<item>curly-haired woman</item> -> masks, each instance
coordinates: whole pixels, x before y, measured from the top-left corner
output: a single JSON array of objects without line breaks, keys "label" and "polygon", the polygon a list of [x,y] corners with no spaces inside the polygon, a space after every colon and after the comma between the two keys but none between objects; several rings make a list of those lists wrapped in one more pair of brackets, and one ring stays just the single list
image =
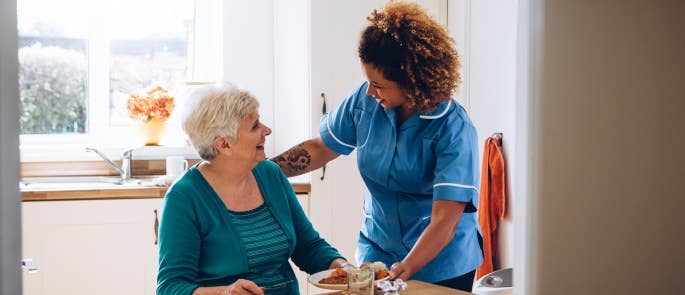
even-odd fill
[{"label": "curly-haired woman", "polygon": [[[482,261],[479,229],[475,212],[478,205],[478,155],[476,131],[464,108],[451,98],[460,82],[458,57],[453,40],[445,29],[417,4],[405,2],[389,2],[379,11],[374,10],[368,18],[369,24],[362,32],[358,49],[361,64],[367,80],[356,89],[334,110],[322,118],[319,137],[303,142],[273,159],[289,177],[319,168],[342,154],[346,155],[357,148],[358,166],[366,187],[364,206],[365,219],[359,237],[356,261],[381,261],[391,266],[391,277],[422,280],[457,289],[470,291],[476,269]],[[298,161],[303,157],[310,161]]]}]

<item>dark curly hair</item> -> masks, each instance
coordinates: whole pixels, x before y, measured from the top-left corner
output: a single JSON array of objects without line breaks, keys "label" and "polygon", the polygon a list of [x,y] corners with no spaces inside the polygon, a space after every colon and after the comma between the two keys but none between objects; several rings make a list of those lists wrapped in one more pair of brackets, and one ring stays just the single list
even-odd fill
[{"label": "dark curly hair", "polygon": [[379,69],[386,79],[396,82],[407,93],[409,107],[420,112],[434,110],[440,102],[449,100],[461,82],[459,71],[461,66],[455,46],[455,42],[444,27],[431,17],[427,11],[419,5],[415,3],[401,1],[390,1],[379,11],[375,9],[367,19],[371,23],[363,30],[360,40],[358,51],[359,56],[362,62],[372,65]]}]

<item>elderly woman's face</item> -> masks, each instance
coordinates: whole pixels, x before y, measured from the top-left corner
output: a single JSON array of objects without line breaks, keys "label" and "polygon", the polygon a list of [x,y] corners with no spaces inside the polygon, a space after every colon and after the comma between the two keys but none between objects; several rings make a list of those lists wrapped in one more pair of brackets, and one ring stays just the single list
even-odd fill
[{"label": "elderly woman's face", "polygon": [[271,129],[260,122],[257,113],[241,121],[240,126],[238,130],[237,139],[232,146],[233,154],[248,161],[260,162],[266,158],[264,149],[265,137],[271,133]]},{"label": "elderly woman's face", "polygon": [[385,79],[381,72],[374,65],[366,63],[362,63],[362,67],[368,82],[368,86],[366,94],[373,97],[384,109],[389,109],[401,106],[408,102],[407,98],[403,90],[399,86],[399,84],[393,81]]}]

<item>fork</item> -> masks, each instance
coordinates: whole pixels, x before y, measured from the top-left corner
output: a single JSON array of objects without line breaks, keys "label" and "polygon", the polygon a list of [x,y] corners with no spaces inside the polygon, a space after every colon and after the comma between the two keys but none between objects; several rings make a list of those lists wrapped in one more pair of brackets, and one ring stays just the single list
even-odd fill
[{"label": "fork", "polygon": [[261,287],[264,291],[268,291],[280,288],[287,285],[291,284],[293,281],[294,280],[291,280],[283,282],[268,286],[262,287]]}]

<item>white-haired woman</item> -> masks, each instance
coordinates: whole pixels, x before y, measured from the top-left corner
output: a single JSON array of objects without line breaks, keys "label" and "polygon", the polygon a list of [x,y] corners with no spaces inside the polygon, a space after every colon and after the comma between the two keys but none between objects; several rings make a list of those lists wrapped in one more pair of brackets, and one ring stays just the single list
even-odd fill
[{"label": "white-haired woman", "polygon": [[288,262],[289,257],[305,272],[314,273],[325,269],[343,266],[346,262],[336,250],[320,237],[307,218],[298,202],[290,184],[278,166],[270,161],[265,161],[264,142],[272,130],[259,121],[258,101],[249,93],[229,85],[213,85],[204,88],[189,97],[193,100],[183,120],[183,127],[203,161],[189,169],[168,191],[164,201],[160,227],[160,261],[157,294],[290,294],[299,294],[298,285],[293,271]]}]

